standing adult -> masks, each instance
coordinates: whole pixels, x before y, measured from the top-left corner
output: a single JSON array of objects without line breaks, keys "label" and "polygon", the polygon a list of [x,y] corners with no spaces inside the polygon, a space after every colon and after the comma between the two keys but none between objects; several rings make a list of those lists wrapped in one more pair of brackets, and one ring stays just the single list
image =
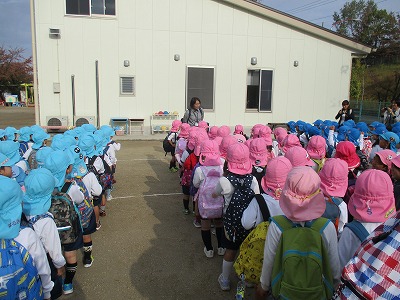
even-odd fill
[{"label": "standing adult", "polygon": [[391,130],[393,124],[399,122],[400,120],[400,116],[399,118],[400,112],[400,101],[392,100],[391,105],[391,107],[386,107],[382,109],[383,115],[383,121],[388,130]]},{"label": "standing adult", "polygon": [[350,120],[354,120],[354,114],[353,109],[350,108],[350,105],[348,100],[344,100],[343,102],[342,100],[342,108],[335,117],[335,119],[339,119],[339,126],[341,126],[345,121]]},{"label": "standing adult", "polygon": [[201,100],[197,97],[193,97],[192,99],[191,97],[190,105],[189,109],[187,109],[182,119],[182,123],[187,123],[191,126],[198,126],[199,122],[204,120],[204,113],[201,107]]}]

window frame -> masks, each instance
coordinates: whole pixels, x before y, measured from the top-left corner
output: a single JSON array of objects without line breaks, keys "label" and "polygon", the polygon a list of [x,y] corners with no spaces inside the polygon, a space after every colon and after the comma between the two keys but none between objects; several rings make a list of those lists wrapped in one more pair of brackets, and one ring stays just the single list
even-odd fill
[{"label": "window frame", "polygon": [[[132,75],[120,75],[119,78],[119,96],[126,97],[136,97],[136,76]],[[128,78],[132,79],[133,91],[132,93],[123,93],[122,86],[123,88],[122,82],[123,78]]]},{"label": "window frame", "polygon": [[[274,75],[275,71],[274,69],[264,68],[249,68],[248,70],[247,68],[246,81],[246,92],[245,111],[248,112],[268,113],[272,113],[273,109],[273,102],[274,80]],[[257,108],[247,108],[247,99],[248,85],[247,81],[248,73],[251,71],[259,71],[260,77],[259,75],[259,80],[258,84],[259,88],[258,95],[258,101]],[[262,73],[263,71],[270,72],[271,76],[270,91],[270,110],[261,110],[261,96],[263,91],[266,91],[261,88],[262,78]]]},{"label": "window frame", "polygon": [[[65,16],[82,17],[87,17],[106,18],[116,18],[117,16],[117,0],[113,0],[114,2],[114,14],[96,14],[92,13],[92,0],[86,0],[89,4],[89,14],[73,14],[67,13],[67,1],[69,0],[65,0],[64,2]],[[103,2],[104,4],[106,0],[102,0]]]},{"label": "window frame", "polygon": [[[189,69],[193,68],[194,69],[211,69],[213,70],[212,91],[212,108],[205,108],[202,106],[203,111],[214,112],[215,110],[215,97],[216,77],[216,67],[214,66],[193,65],[187,65],[186,68],[186,77],[185,98],[185,110],[189,108],[190,99],[189,98]],[[199,97],[203,105],[203,99],[199,95]]]}]

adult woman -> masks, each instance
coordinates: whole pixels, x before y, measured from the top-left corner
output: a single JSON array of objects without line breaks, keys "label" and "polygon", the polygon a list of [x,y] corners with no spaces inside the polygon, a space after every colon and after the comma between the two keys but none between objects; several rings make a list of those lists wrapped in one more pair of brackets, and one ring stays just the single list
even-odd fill
[{"label": "adult woman", "polygon": [[182,119],[182,123],[187,123],[191,126],[198,126],[199,122],[204,120],[204,113],[201,107],[201,100],[197,97],[193,97],[190,102],[190,107],[185,113]]},{"label": "adult woman", "polygon": [[339,119],[339,126],[341,126],[345,121],[350,120],[354,120],[354,114],[353,109],[350,108],[349,102],[348,100],[344,100],[343,102],[342,100],[342,108],[335,117],[335,119]]}]

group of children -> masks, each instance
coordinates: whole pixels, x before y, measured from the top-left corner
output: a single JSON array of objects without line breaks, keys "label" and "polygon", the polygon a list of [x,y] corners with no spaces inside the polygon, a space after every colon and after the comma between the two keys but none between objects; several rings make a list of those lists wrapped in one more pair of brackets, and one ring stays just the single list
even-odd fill
[{"label": "group of children", "polygon": [[[100,216],[106,216],[106,202],[112,199],[111,192],[115,181],[114,176],[116,168],[116,151],[120,150],[121,145],[111,139],[115,134],[114,129],[107,125],[98,128],[88,123],[52,137],[50,146],[50,136],[39,126],[23,127],[18,130],[12,127],[0,129],[0,213],[1,264],[2,279],[7,278],[0,286],[0,298],[11,299],[55,299],[64,294],[73,294],[73,279],[77,270],[77,250],[83,250],[83,265],[87,268],[93,265],[93,243],[91,235],[101,228]],[[6,259],[8,253],[13,253],[13,258]],[[19,263],[22,254],[24,269]]]},{"label": "group of children", "polygon": [[[258,284],[256,295],[257,299],[264,299],[271,291],[275,298],[294,299],[329,299],[340,285],[342,271],[354,255],[357,249],[378,226],[394,217],[400,208],[400,158],[398,154],[400,123],[388,131],[384,124],[376,122],[368,125],[362,122],[346,121],[340,127],[337,122],[317,120],[312,124],[301,121],[287,123],[287,128],[278,127],[273,130],[267,125],[259,124],[253,126],[249,138],[245,135],[242,125],[236,125],[233,133],[228,126],[210,126],[204,120],[194,127],[176,120],[172,122],[171,131],[175,137],[168,140],[174,148],[170,168],[179,169],[180,181],[182,187],[184,215],[190,214],[189,203],[193,200],[194,225],[201,229],[201,237],[204,244],[204,253],[207,258],[213,258],[214,252],[223,257],[221,272],[217,279],[222,290],[231,290],[230,278],[238,252],[247,251],[240,247],[252,230],[267,220],[268,234],[264,234],[262,258],[249,269],[261,269],[255,280],[236,274],[250,286],[252,282]],[[319,263],[322,275],[316,279],[314,268],[305,257],[298,258],[300,253],[320,253]],[[311,287],[313,280],[321,281],[321,286]],[[217,247],[212,246],[212,234],[216,235]]]}]

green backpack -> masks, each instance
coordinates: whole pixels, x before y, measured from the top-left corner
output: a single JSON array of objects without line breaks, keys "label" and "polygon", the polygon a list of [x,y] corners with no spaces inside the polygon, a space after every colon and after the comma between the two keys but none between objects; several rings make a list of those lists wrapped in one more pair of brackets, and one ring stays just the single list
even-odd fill
[{"label": "green backpack", "polygon": [[333,284],[333,279],[328,257],[322,236],[322,232],[330,222],[327,218],[319,218],[315,220],[307,222],[303,228],[300,224],[295,224],[284,216],[271,217],[271,222],[274,222],[282,232],[282,234],[277,249],[271,279],[272,295],[277,299],[286,299],[313,300],[330,299],[334,293]]}]

